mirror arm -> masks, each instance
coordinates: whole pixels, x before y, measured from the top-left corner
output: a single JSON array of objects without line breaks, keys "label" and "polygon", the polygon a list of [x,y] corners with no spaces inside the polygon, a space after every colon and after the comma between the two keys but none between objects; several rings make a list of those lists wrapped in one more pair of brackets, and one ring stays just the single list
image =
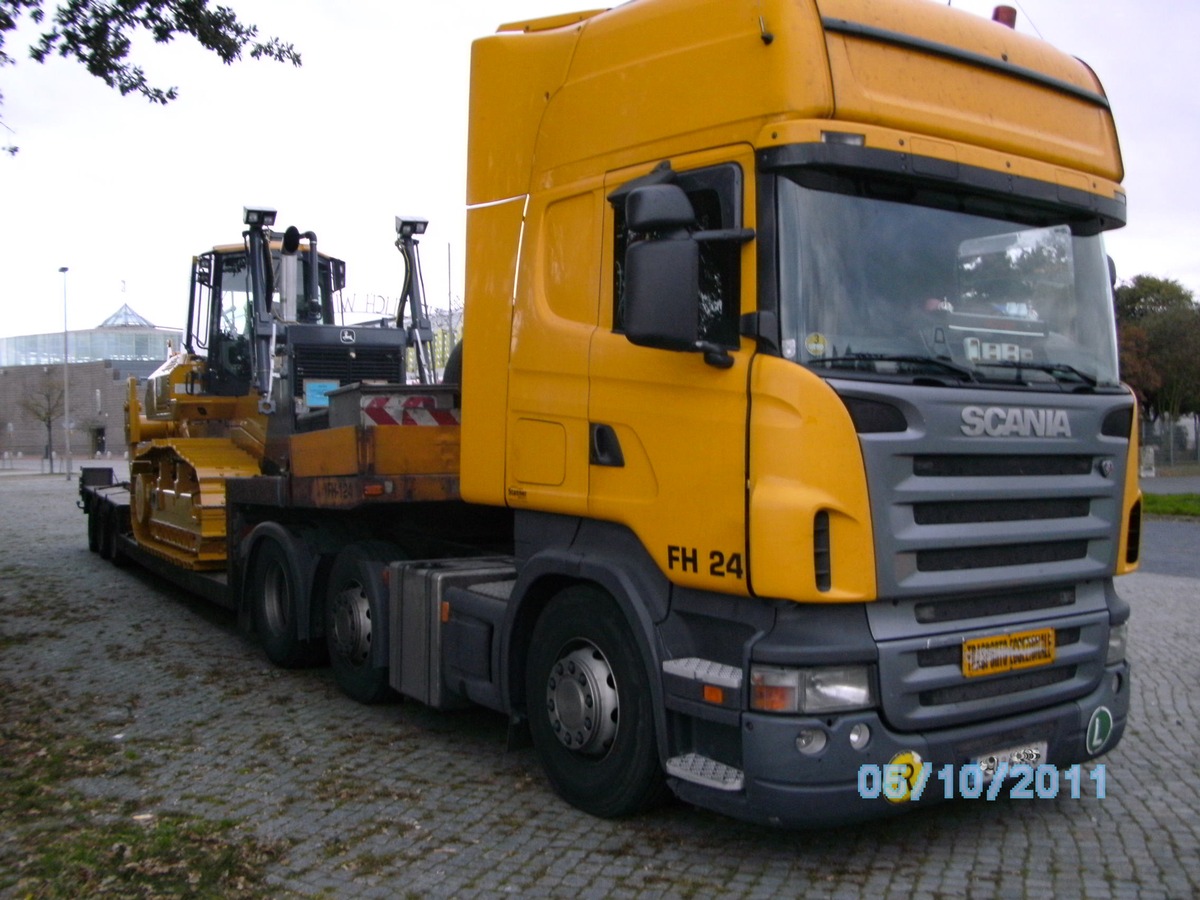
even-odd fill
[{"label": "mirror arm", "polygon": [[694,345],[695,349],[703,353],[704,362],[712,367],[720,369],[728,369],[734,366],[734,361],[727,349],[711,342],[703,341],[697,341]]}]

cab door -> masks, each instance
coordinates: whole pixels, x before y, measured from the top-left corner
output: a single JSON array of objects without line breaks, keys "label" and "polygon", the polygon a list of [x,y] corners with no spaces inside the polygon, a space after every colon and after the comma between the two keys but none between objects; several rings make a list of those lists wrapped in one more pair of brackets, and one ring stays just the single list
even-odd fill
[{"label": "cab door", "polygon": [[[752,309],[754,294],[753,242],[721,242],[701,246],[699,279],[700,335],[712,352],[637,346],[625,334],[622,296],[626,247],[630,241],[619,189],[647,170],[611,173],[604,188],[613,202],[606,204],[599,327],[592,338],[589,364],[590,386],[588,409],[590,436],[589,515],[629,526],[671,581],[680,585],[737,594],[747,594],[745,495],[748,382],[754,342],[739,335],[739,318]],[[664,177],[684,190],[696,214],[697,230],[736,229],[753,220],[753,154],[746,148],[673,161]]]}]

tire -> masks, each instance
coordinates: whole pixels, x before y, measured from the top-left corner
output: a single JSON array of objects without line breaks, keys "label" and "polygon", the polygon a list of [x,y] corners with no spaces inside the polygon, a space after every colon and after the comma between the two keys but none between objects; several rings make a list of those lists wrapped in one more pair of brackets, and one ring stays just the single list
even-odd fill
[{"label": "tire", "polygon": [[363,704],[379,704],[394,696],[389,684],[389,668],[373,664],[375,643],[387,640],[388,634],[382,633],[388,594],[381,574],[387,560],[398,558],[400,554],[384,544],[350,544],[338,553],[330,573],[325,605],[325,635],[330,662],[337,685],[347,696]]},{"label": "tire", "polygon": [[307,600],[300,596],[296,577],[284,548],[274,538],[265,538],[258,548],[249,585],[254,626],[268,658],[273,664],[285,668],[296,668],[315,664],[320,654],[312,641],[301,641],[297,634],[298,604]]},{"label": "tire", "polygon": [[441,383],[451,385],[460,385],[462,378],[462,362],[463,344],[460,339],[453,347],[448,357],[442,374]]},{"label": "tire", "polygon": [[114,540],[108,535],[113,529],[112,516],[109,515],[111,510],[108,503],[98,503],[91,508],[91,513],[88,517],[88,545],[91,546],[91,531],[92,521],[96,522],[96,552],[100,554],[100,559],[112,559]]},{"label": "tire", "polygon": [[89,552],[99,553],[101,548],[101,508],[97,498],[92,497],[87,518],[87,540]]},{"label": "tire", "polygon": [[109,560],[115,566],[122,567],[127,564],[128,559],[120,545],[120,538],[123,526],[122,507],[110,504],[101,514],[100,526],[98,535],[100,542],[99,553],[101,558]]},{"label": "tire", "polygon": [[638,813],[661,802],[667,795],[656,742],[654,709],[646,669],[628,624],[613,598],[595,586],[581,585],[567,589],[547,605],[534,628],[526,669],[526,692],[532,741],[546,775],[557,793],[570,804],[597,817],[612,818]]}]

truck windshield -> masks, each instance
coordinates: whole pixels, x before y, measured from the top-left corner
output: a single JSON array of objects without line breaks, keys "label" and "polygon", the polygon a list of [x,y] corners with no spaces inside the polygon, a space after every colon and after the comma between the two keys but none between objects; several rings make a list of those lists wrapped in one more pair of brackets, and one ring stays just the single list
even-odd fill
[{"label": "truck windshield", "polygon": [[783,356],[825,373],[872,379],[917,378],[1044,390],[1090,390],[1118,387],[1117,355],[1109,270],[1101,236],[1037,210],[1025,210],[1007,203],[951,195],[925,196],[910,188],[804,175],[778,180],[780,314]]}]

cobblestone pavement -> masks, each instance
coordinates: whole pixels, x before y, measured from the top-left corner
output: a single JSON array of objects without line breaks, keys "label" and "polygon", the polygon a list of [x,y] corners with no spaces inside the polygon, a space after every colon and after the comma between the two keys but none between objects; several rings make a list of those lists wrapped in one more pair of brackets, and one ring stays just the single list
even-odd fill
[{"label": "cobblestone pavement", "polygon": [[[73,783],[88,796],[122,799],[135,815],[189,814],[240,821],[259,837],[287,847],[268,873],[279,896],[632,897],[1186,897],[1200,895],[1199,656],[1200,618],[1196,579],[1149,574],[1130,575],[1118,586],[1135,607],[1130,653],[1134,666],[1132,719],[1122,744],[1104,758],[1107,797],[1098,800],[1094,782],[1085,779],[1081,799],[958,801],[854,829],[806,833],[755,828],[678,804],[634,820],[600,821],[569,808],[548,790],[530,749],[505,750],[505,721],[486,712],[435,713],[412,702],[363,708],[341,696],[324,670],[286,671],[271,668],[253,641],[237,632],[232,618],[137,570],[115,568],[86,551],[84,518],[74,507],[74,488],[59,476],[0,477],[0,680],[11,689],[56,696],[73,729],[122,744],[137,765]],[[17,824],[0,821],[0,877],[13,861],[3,850]]]}]

